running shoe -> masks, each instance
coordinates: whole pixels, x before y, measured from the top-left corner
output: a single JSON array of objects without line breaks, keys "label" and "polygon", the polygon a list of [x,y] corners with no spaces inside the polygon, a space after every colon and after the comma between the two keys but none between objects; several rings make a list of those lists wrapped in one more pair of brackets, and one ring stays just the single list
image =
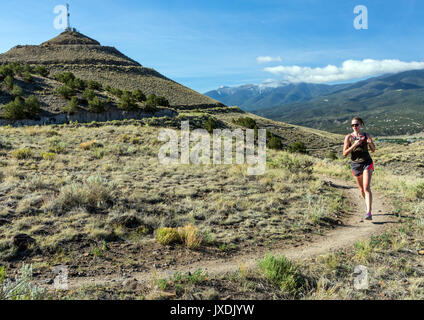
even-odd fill
[{"label": "running shoe", "polygon": [[365,219],[366,220],[372,220],[372,215],[370,212],[366,214]]}]

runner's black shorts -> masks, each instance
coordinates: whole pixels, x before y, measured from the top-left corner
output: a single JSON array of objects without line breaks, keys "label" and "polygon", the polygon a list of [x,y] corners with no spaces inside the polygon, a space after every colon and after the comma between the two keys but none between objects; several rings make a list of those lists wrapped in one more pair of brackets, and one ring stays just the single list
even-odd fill
[{"label": "runner's black shorts", "polygon": [[362,175],[364,171],[365,170],[372,171],[370,172],[374,171],[374,164],[372,159],[369,160],[361,163],[359,163],[351,162],[351,164],[352,174],[356,177],[358,177]]}]

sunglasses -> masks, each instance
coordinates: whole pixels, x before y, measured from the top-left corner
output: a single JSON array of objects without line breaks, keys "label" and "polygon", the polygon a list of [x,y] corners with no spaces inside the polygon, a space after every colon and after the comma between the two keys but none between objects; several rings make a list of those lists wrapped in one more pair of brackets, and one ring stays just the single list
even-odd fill
[{"label": "sunglasses", "polygon": [[352,124],[351,127],[356,127],[360,126],[360,124]]}]

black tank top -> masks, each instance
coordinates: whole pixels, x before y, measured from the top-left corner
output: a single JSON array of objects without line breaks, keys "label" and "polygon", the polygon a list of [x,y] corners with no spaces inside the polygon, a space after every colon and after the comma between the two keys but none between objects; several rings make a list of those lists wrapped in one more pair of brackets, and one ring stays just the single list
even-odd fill
[{"label": "black tank top", "polygon": [[358,140],[365,136],[365,139],[356,147],[352,150],[351,155],[351,161],[357,163],[361,163],[366,162],[372,159],[369,153],[368,149],[368,145],[366,140],[369,136],[365,133],[364,133],[359,136],[361,137],[355,137],[352,133],[350,136],[350,141],[352,146],[357,140]]}]

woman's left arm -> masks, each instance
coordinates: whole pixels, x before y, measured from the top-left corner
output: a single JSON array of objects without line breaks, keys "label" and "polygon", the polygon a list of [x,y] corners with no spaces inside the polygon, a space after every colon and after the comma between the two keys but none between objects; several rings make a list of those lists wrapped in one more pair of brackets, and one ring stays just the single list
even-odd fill
[{"label": "woman's left arm", "polygon": [[367,143],[369,146],[371,151],[374,152],[375,152],[375,148],[376,149],[372,138],[368,133],[367,135]]}]

